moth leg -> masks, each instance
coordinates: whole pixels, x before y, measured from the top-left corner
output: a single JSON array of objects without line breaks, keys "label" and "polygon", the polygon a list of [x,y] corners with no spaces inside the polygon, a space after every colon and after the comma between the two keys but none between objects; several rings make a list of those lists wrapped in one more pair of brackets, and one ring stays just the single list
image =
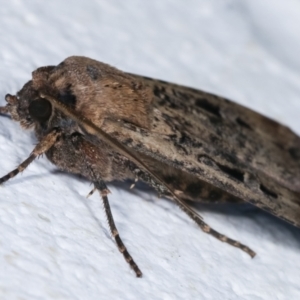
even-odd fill
[{"label": "moth leg", "polygon": [[0,114],[7,114],[9,111],[7,107],[5,105],[4,107],[0,107]]},{"label": "moth leg", "polygon": [[31,162],[37,157],[41,155],[47,151],[56,143],[57,139],[61,134],[61,131],[56,128],[51,131],[44,137],[42,139],[36,146],[27,159],[21,163],[18,167],[1,178],[0,179],[0,184],[4,183],[5,182],[14,177],[26,169]]},{"label": "moth leg", "polygon": [[178,205],[191,219],[195,221],[202,230],[203,231],[213,236],[219,240],[223,242],[227,243],[235,247],[240,249],[248,254],[253,258],[256,254],[254,251],[247,246],[222,234],[215,230],[211,228],[208,224],[203,221],[200,216],[189,207],[189,209],[186,208],[186,204],[178,201],[175,201]]},{"label": "moth leg", "polygon": [[88,198],[92,195],[93,195],[96,190],[95,186],[88,194],[86,197],[87,198]]},{"label": "moth leg", "polygon": [[99,192],[103,201],[105,213],[107,218],[110,230],[119,250],[123,255],[125,259],[136,274],[137,278],[142,276],[142,272],[141,271],[129,253],[120,237],[119,233],[114,222],[108,199],[107,194],[109,194],[109,191],[105,183],[101,180],[102,181],[96,182],[94,183],[96,188]]},{"label": "moth leg", "polygon": [[[119,154],[123,155],[127,158],[137,166],[150,175],[159,184],[165,187],[170,193],[175,201],[183,211],[185,211],[200,227],[203,231],[207,233],[212,235],[221,241],[225,242],[242,250],[249,254],[251,257],[255,257],[255,252],[248,247],[242,244],[237,241],[230,239],[214,230],[205,223],[200,216],[181,200],[179,198],[173,190],[160,176],[155,174],[136,154],[121,143],[117,140],[112,137],[94,124],[86,119],[81,117],[77,112],[70,109],[56,99],[50,96],[41,93],[40,96],[47,99],[54,107],[58,109],[66,115],[74,120],[83,127],[86,132],[84,137],[93,136],[98,137],[102,141],[114,149],[116,149]],[[93,143],[97,147],[97,142]],[[113,230],[111,229],[111,230],[113,234]]]}]

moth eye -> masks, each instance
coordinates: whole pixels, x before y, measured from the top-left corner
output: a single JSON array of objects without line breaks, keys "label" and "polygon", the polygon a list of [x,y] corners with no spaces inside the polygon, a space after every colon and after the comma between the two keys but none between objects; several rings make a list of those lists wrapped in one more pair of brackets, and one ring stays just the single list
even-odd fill
[{"label": "moth eye", "polygon": [[52,110],[52,108],[51,104],[48,100],[40,98],[31,102],[28,109],[29,111],[30,116],[35,120],[40,122],[44,122],[48,120],[50,118]]}]

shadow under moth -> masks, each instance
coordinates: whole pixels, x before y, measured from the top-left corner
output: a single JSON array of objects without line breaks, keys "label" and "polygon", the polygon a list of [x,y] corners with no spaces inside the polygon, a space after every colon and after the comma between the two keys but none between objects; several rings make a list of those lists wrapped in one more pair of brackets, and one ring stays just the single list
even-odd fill
[{"label": "shadow under moth", "polygon": [[19,122],[23,128],[34,129],[38,142],[29,157],[14,170],[0,179],[0,184],[22,172],[34,159],[43,154],[54,164],[63,171],[82,175],[95,185],[90,194],[98,190],[102,198],[111,233],[120,251],[137,276],[141,277],[142,273],[122,242],[112,216],[107,196],[109,192],[105,182],[128,179],[143,181],[155,189],[160,195],[173,199],[177,205],[207,233],[212,235],[221,241],[241,249],[254,258],[255,252],[248,247],[212,229],[194,209],[189,205],[189,201],[208,202],[232,202],[236,203],[246,201],[300,228],[300,138],[289,129],[268,118],[221,97],[198,90],[162,81],[122,72],[108,65],[89,58],[72,56],[68,58],[58,65],[39,68],[32,73],[32,79],[15,95],[6,94],[7,105],[0,108],[0,114],[10,114],[12,119]]}]

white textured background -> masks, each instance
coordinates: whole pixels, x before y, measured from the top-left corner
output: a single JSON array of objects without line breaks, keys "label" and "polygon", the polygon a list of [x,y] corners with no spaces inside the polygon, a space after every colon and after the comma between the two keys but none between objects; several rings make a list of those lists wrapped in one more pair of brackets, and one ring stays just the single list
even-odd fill
[{"label": "white textured background", "polygon": [[[171,202],[157,199],[156,194],[136,189],[129,193],[126,185],[109,187],[113,193],[110,197],[114,217],[124,242],[144,273],[143,279],[136,279],[110,238],[100,200],[97,194],[86,200],[85,196],[91,189],[89,183],[74,176],[57,172],[55,167],[44,158],[36,161],[21,175],[0,188],[0,299],[70,299],[74,300],[123,299],[300,299],[300,230],[254,209],[228,208],[200,212],[211,226],[251,246],[259,254],[252,260],[243,252],[226,245],[203,233]],[[267,0],[261,1],[241,0],[170,0],[50,1],[0,0],[0,104],[4,106],[4,94],[17,92],[30,77],[33,70],[40,66],[57,64],[69,55],[84,55],[106,62],[123,70],[192,86],[226,96],[290,126],[300,134],[300,0]],[[32,133],[22,131],[18,124],[5,117],[0,117],[0,175],[4,175],[27,157],[36,142]]]}]

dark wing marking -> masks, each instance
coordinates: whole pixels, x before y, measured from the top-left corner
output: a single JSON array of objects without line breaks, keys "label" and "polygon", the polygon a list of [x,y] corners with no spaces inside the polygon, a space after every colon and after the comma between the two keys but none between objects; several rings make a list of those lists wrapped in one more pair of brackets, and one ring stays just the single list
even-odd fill
[{"label": "dark wing marking", "polygon": [[156,160],[194,175],[200,179],[225,191],[238,198],[243,199],[299,227],[300,226],[300,138],[285,126],[221,97],[193,89],[129,74],[136,79],[141,80],[152,88],[154,96],[153,104],[154,112],[151,134],[146,130],[125,122],[117,124],[118,132],[110,132],[113,136],[135,150],[143,153]]}]

